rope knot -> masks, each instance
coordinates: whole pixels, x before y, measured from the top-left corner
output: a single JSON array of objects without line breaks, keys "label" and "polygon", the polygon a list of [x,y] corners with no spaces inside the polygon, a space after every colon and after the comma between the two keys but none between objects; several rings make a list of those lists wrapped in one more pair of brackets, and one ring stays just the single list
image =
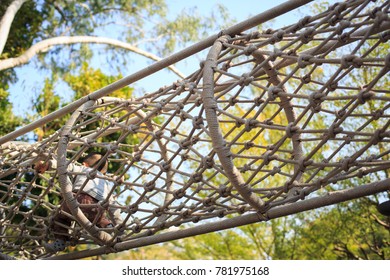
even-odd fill
[{"label": "rope knot", "polygon": [[138,205],[136,204],[132,204],[134,205],[130,205],[127,209],[127,212],[130,214],[135,214],[138,210]]},{"label": "rope knot", "polygon": [[174,191],[173,195],[175,199],[180,199],[185,196],[185,190],[181,189],[177,189],[179,190]]},{"label": "rope knot", "polygon": [[208,169],[213,168],[214,164],[214,162],[212,158],[208,156],[207,156],[203,158],[202,159],[202,164],[204,167]]},{"label": "rope knot", "polygon": [[300,29],[304,28],[309,22],[310,22],[311,18],[310,16],[305,16],[304,18],[300,19],[296,25],[294,26],[292,31],[290,32],[294,33]]},{"label": "rope knot", "polygon": [[245,131],[248,132],[252,130],[252,129],[256,127],[256,123],[257,125],[258,121],[253,119],[248,119],[246,120],[245,121]]},{"label": "rope knot", "polygon": [[107,150],[112,153],[115,153],[119,147],[118,146],[117,144],[108,144],[107,146]]},{"label": "rope knot", "polygon": [[341,35],[344,29],[348,28],[351,24],[351,22],[346,20],[341,20],[339,23],[339,24],[336,28],[335,32],[339,35]]},{"label": "rope knot", "polygon": [[345,171],[346,173],[350,167],[351,162],[351,158],[349,157],[345,157],[341,162],[341,169]]},{"label": "rope knot", "polygon": [[339,15],[346,9],[347,5],[345,2],[340,2],[342,3],[337,3],[333,5],[330,9],[335,15]]},{"label": "rope knot", "polygon": [[376,110],[373,114],[373,119],[376,120],[377,120],[383,116],[384,112],[384,111],[383,109],[380,109]]},{"label": "rope knot", "polygon": [[134,134],[138,132],[137,131],[139,128],[139,126],[131,124],[131,125],[128,126],[127,129],[130,133]]},{"label": "rope knot", "polygon": [[312,27],[308,27],[310,28],[307,28],[300,34],[299,39],[300,39],[302,43],[306,44],[312,40],[314,36],[315,30],[316,29]]},{"label": "rope knot", "polygon": [[153,212],[154,216],[159,217],[164,213],[163,209],[160,207],[158,207],[154,209]]},{"label": "rope knot", "polygon": [[283,91],[280,87],[276,87],[272,86],[270,87],[269,87],[267,92],[268,94],[268,98],[272,101],[276,100],[277,97],[280,92],[284,92]]},{"label": "rope knot", "polygon": [[203,118],[199,116],[195,116],[192,121],[193,127],[196,129],[202,129],[200,128],[204,125],[204,121]]},{"label": "rope knot", "polygon": [[375,131],[372,139],[373,141],[373,145],[377,145],[378,143],[382,141],[385,135],[382,131],[383,130],[379,129]]},{"label": "rope knot", "polygon": [[313,56],[306,54],[302,54],[298,56],[297,64],[299,68],[305,68],[306,66],[311,64],[310,59],[314,57]]},{"label": "rope knot", "polygon": [[96,178],[97,174],[97,170],[95,169],[88,171],[86,174],[87,179],[92,180]]},{"label": "rope knot", "polygon": [[310,74],[307,74],[303,76],[302,77],[301,79],[304,84],[307,84],[311,82],[311,78]]},{"label": "rope knot", "polygon": [[345,69],[350,67],[351,66],[356,67],[354,68],[359,68],[363,65],[362,60],[360,57],[353,55],[345,55],[341,57],[340,63],[342,68]]},{"label": "rope knot", "polygon": [[289,123],[286,127],[285,132],[286,130],[286,135],[288,138],[292,138],[294,134],[298,132],[300,128],[299,126],[295,126],[293,122]]},{"label": "rope knot", "polygon": [[226,211],[223,209],[219,210],[218,209],[217,215],[219,218],[223,218],[226,214]]},{"label": "rope knot", "polygon": [[254,100],[255,105],[258,106],[259,106],[265,102],[265,100],[264,99],[260,97],[256,97]]},{"label": "rope knot", "polygon": [[253,55],[251,54],[258,49],[257,48],[255,45],[251,44],[248,45],[248,46],[244,48],[244,54],[247,56]]},{"label": "rope knot", "polygon": [[340,119],[346,114],[346,110],[345,109],[341,109],[343,110],[340,110],[335,113],[337,118]]},{"label": "rope knot", "polygon": [[271,53],[269,57],[270,61],[275,61],[277,58],[282,56],[283,55],[283,51],[282,51],[279,49],[275,47],[274,48],[272,54]]},{"label": "rope knot", "polygon": [[388,71],[390,68],[390,54],[388,54],[385,58],[385,67]]},{"label": "rope knot", "polygon": [[234,106],[238,101],[239,100],[235,97],[231,97],[229,100],[229,104],[230,106]]},{"label": "rope knot", "polygon": [[357,96],[357,100],[359,104],[363,104],[368,100],[374,95],[373,93],[366,90],[363,90],[359,92]]},{"label": "rope knot", "polygon": [[388,21],[389,21],[389,17],[388,14],[382,11],[378,11],[375,15],[375,19],[374,24],[376,26],[380,26],[383,22]]},{"label": "rope knot", "polygon": [[306,169],[306,167],[311,165],[311,164],[315,161],[311,160],[300,159],[298,164],[299,168],[300,171],[304,172]]},{"label": "rope knot", "polygon": [[245,173],[250,170],[251,170],[250,166],[248,164],[244,164],[242,168],[239,170],[243,173]]},{"label": "rope knot", "polygon": [[271,44],[273,44],[277,42],[280,42],[283,38],[285,34],[285,31],[281,30],[279,30],[272,35]]},{"label": "rope knot", "polygon": [[153,182],[148,182],[144,184],[144,188],[146,192],[150,192],[154,190],[156,185],[155,182],[151,181]]},{"label": "rope knot", "polygon": [[248,76],[250,75],[246,73],[244,74],[243,74],[239,81],[239,85],[242,86],[244,85],[247,86],[252,82],[253,82],[254,78],[253,76]]},{"label": "rope knot", "polygon": [[206,197],[208,198],[203,199],[202,203],[203,205],[209,207],[207,206],[211,206],[213,205],[213,201],[211,197]]},{"label": "rope knot", "polygon": [[255,146],[255,145],[252,141],[248,141],[244,143],[244,148],[247,150]]},{"label": "rope knot", "polygon": [[170,171],[171,167],[171,164],[166,162],[162,162],[160,165],[160,167],[161,171],[166,172]]},{"label": "rope knot", "polygon": [[385,43],[390,39],[390,31],[386,31],[382,32],[379,36],[380,40],[380,42]]},{"label": "rope knot", "polygon": [[255,39],[257,39],[260,33],[258,32],[260,31],[254,31],[246,35],[245,40],[248,41]]},{"label": "rope knot", "polygon": [[271,176],[273,176],[277,174],[281,171],[281,168],[275,166],[275,168],[274,166],[270,173]]},{"label": "rope knot", "polygon": [[203,178],[202,173],[194,173],[196,174],[192,174],[191,177],[192,181],[196,183],[202,182]]},{"label": "rope knot", "polygon": [[324,99],[325,95],[323,92],[313,92],[313,93],[309,95],[309,103],[311,107],[314,112],[319,112],[321,109],[321,105]]},{"label": "rope knot", "polygon": [[273,155],[271,154],[272,152],[270,151],[268,151],[264,153],[263,156],[263,161],[264,165],[268,165],[273,159]]},{"label": "rope knot", "polygon": [[348,135],[344,136],[346,137],[343,137],[345,144],[350,144],[352,140],[352,137]]},{"label": "rope knot", "polygon": [[178,102],[175,107],[176,112],[179,113],[183,108],[184,110],[184,106],[183,102]]},{"label": "rope knot", "polygon": [[341,127],[336,126],[336,124],[332,124],[329,128],[328,131],[328,135],[330,139],[334,139],[335,138],[337,134],[341,133],[343,130],[343,128]]},{"label": "rope knot", "polygon": [[161,139],[164,133],[164,131],[162,130],[158,130],[156,131],[155,131],[153,135],[155,138],[156,139]]},{"label": "rope knot", "polygon": [[136,224],[138,225],[134,225],[132,228],[132,231],[135,233],[139,233],[142,229],[142,225]]},{"label": "rope knot", "polygon": [[333,81],[329,84],[328,85],[327,89],[330,91],[335,91],[338,87],[338,83],[335,81]]},{"label": "rope knot", "polygon": [[287,182],[286,182],[283,188],[284,193],[288,193],[291,189],[296,188],[300,185],[299,184],[296,180],[292,181],[291,180]]},{"label": "rope knot", "polygon": [[192,82],[188,83],[188,91],[192,94],[196,93],[195,92],[195,90],[197,87],[196,83]]},{"label": "rope knot", "polygon": [[180,216],[184,219],[189,217],[190,215],[191,217],[191,213],[189,209],[187,209],[183,211],[180,213]]}]

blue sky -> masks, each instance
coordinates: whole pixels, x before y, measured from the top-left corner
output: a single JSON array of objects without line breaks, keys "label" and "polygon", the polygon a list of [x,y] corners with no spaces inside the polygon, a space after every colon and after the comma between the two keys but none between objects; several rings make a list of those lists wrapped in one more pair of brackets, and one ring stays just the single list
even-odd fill
[{"label": "blue sky", "polygon": [[[201,14],[208,15],[217,9],[218,4],[221,4],[226,7],[232,19],[235,23],[243,21],[253,16],[263,12],[287,1],[284,0],[272,0],[274,1],[265,0],[261,1],[257,0],[227,0],[223,1],[219,0],[202,0],[198,1],[190,0],[186,1],[178,0],[167,0],[167,4],[169,5],[169,16],[173,18],[184,9],[187,9],[196,6]],[[159,71],[161,72],[148,77],[137,83],[137,89],[136,93],[141,94],[146,91],[147,92],[156,90],[162,86],[169,85],[171,80],[173,82],[177,80],[177,76],[173,75],[167,71]],[[180,71],[187,75],[192,73],[198,69],[199,63],[206,55],[206,51],[176,64]],[[300,19],[300,12],[296,10],[287,13],[275,20],[272,24],[273,29],[279,28],[289,24],[294,23]],[[211,34],[213,35],[222,29],[222,27]],[[157,83],[162,82],[157,86],[155,86],[157,80]]]},{"label": "blue sky", "polygon": [[[223,4],[227,9],[232,18],[237,22],[243,21],[257,14],[265,11],[284,2],[280,0],[267,1],[243,0],[238,1],[234,0],[221,1],[215,0],[202,0],[198,1],[190,0],[185,1],[177,0],[167,0],[169,11],[168,17],[173,18],[184,9],[192,8],[196,6],[201,14],[208,15],[216,8],[218,4]],[[31,110],[31,101],[40,93],[44,77],[41,73],[37,74],[32,66],[30,64],[17,68],[18,75],[20,78],[19,82],[10,87],[10,99],[14,107],[14,111],[17,115],[26,116]],[[178,77],[166,70],[138,82],[133,86],[137,89],[135,94],[141,94],[156,90],[162,86],[168,85],[177,80]],[[151,61],[141,57],[133,56],[134,62],[121,72],[125,76],[129,75],[150,65]],[[189,74],[196,70],[198,66],[203,54],[200,54],[179,64],[178,62],[177,66],[183,73]],[[274,22],[272,28],[276,28],[296,22],[300,17],[300,13],[296,10],[283,15]],[[61,95],[64,101],[70,101],[65,89],[58,90],[65,93]],[[96,63],[98,68],[105,63],[101,63],[104,59],[97,58]]]},{"label": "blue sky", "polygon": [[[241,21],[248,19],[249,17],[265,11],[287,1],[285,0],[237,0],[224,0],[226,1],[218,0],[200,0],[196,1],[192,0],[185,1],[179,0],[167,0],[167,2],[170,7],[170,12],[174,13],[178,13],[184,8],[196,6],[199,10],[205,14],[209,14],[218,4],[221,4],[227,8],[230,13],[236,20]],[[293,19],[294,11],[283,16],[285,19],[288,18]]]}]

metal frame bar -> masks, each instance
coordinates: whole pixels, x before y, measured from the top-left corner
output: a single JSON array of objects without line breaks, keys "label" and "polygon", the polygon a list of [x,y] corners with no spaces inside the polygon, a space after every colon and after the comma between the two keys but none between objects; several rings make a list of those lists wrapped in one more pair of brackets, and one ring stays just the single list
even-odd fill
[{"label": "metal frame bar", "polygon": [[132,240],[119,243],[112,247],[105,246],[95,249],[82,251],[51,257],[46,259],[57,260],[62,259],[67,260],[84,258],[142,247],[146,246],[194,236],[228,229],[260,222],[282,217],[339,203],[371,195],[390,190],[390,179],[386,179],[381,181],[359,186],[351,189],[329,193],[325,196],[317,197],[281,206],[270,209],[265,215],[256,213],[249,214],[221,221],[181,230],[173,231],[152,236],[145,236],[139,239]]},{"label": "metal frame bar", "polygon": [[209,47],[212,46],[215,40],[222,35],[228,35],[232,36],[251,28],[277,17],[306,4],[314,0],[290,0],[244,21],[222,31],[218,34],[213,35],[200,42],[197,43],[155,63],[141,70],[123,78],[84,97],[79,99],[60,109],[42,118],[4,136],[0,138],[0,145],[5,143],[29,132],[39,127],[48,122],[61,117],[70,112],[74,111],[87,101],[97,99],[107,95],[119,89],[129,85],[135,82],[167,67]]}]

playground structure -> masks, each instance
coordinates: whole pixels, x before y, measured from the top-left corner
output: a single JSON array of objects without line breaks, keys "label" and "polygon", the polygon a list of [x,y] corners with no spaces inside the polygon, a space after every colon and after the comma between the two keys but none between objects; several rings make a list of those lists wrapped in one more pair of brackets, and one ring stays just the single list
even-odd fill
[{"label": "playground structure", "polygon": [[[295,24],[275,30],[258,30],[257,26],[311,1],[290,1],[229,28],[153,65],[72,103],[44,118],[0,138],[0,259],[77,259],[115,252],[273,219],[390,190],[390,180],[386,177],[390,164],[390,143],[389,85],[390,55],[388,51],[390,35],[389,1],[356,0],[338,3],[318,15],[304,17]],[[68,176],[78,175],[67,171],[68,164],[76,162],[90,150],[99,151],[109,160],[112,172],[103,177],[114,185],[110,194],[118,200],[124,222],[118,227],[103,230],[87,219],[74,197]],[[111,97],[110,93],[208,48],[208,53],[198,70],[185,78],[141,97],[127,100]],[[60,198],[69,206],[74,222],[68,231],[74,246],[89,244],[88,248],[72,252],[61,252],[55,255],[46,252],[43,246],[52,236],[50,230],[54,215],[59,212]],[[66,124],[51,136],[37,143],[22,142],[15,139],[46,123],[67,117]],[[40,175],[34,169],[34,164],[40,161],[47,162],[53,159],[58,162],[58,168]],[[109,206],[106,201],[98,204],[102,212]],[[89,172],[88,179],[96,178],[96,172]]]}]

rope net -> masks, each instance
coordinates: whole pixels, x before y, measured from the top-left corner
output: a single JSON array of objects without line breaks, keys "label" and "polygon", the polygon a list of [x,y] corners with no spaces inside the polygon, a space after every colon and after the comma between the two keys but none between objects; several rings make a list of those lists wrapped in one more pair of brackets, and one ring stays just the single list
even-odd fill
[{"label": "rope net", "polygon": [[[270,219],[306,210],[304,203],[311,204],[310,209],[387,190],[390,185],[385,173],[389,168],[390,114],[389,79],[390,57],[388,53],[390,33],[389,1],[347,1],[333,6],[321,14],[305,17],[295,24],[276,30],[261,30],[257,28],[238,34],[221,33],[198,70],[186,78],[138,98],[126,100],[108,97],[88,101],[76,110],[59,131],[41,142],[33,143],[11,141],[1,145],[0,198],[0,251],[3,258],[41,259],[46,258],[79,258],[114,252]],[[79,165],[80,159],[92,150],[100,152],[109,162],[110,172],[104,175],[93,169],[85,174],[88,181],[98,177],[112,183],[108,194],[118,202],[113,204],[107,199],[96,203],[100,212],[112,207],[120,210],[123,221],[113,228],[101,228],[86,218],[83,206],[73,198],[71,179],[80,174],[68,170],[70,165]],[[43,243],[53,239],[53,225],[59,212],[61,202],[66,202],[72,212],[67,215],[75,221],[67,229],[68,239],[76,249],[59,253],[55,256],[45,250]],[[58,167],[39,174],[33,167],[39,161],[48,162],[57,161]],[[341,192],[342,198],[326,201]]]}]

